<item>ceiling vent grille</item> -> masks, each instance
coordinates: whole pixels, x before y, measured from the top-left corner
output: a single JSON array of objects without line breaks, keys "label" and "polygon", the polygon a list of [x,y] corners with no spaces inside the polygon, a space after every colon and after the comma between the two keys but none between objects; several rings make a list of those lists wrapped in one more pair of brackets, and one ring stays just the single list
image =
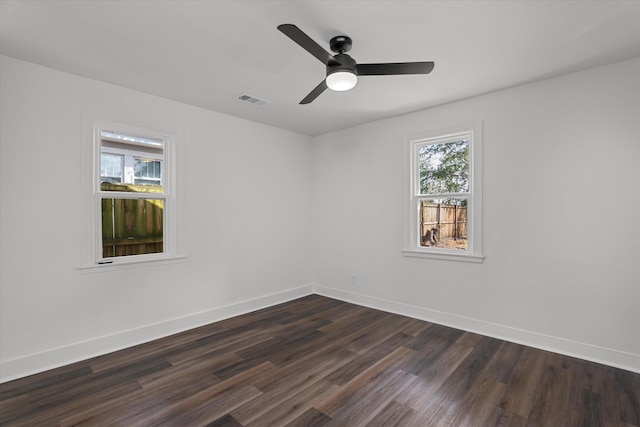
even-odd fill
[{"label": "ceiling vent grille", "polygon": [[247,102],[253,104],[262,106],[263,105],[269,104],[272,102],[265,100],[250,95],[244,94],[242,94],[238,96],[239,100]]}]

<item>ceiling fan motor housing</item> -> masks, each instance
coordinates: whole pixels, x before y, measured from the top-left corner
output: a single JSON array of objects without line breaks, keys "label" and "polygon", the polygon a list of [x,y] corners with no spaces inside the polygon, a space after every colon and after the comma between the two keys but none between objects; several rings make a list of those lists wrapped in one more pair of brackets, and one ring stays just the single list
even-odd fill
[{"label": "ceiling fan motor housing", "polygon": [[348,52],[352,46],[352,39],[347,36],[342,35],[334,37],[330,40],[330,48],[332,51],[340,54]]},{"label": "ceiling fan motor housing", "polygon": [[327,72],[327,76],[337,72],[350,72],[357,75],[356,68],[356,61],[348,55],[342,53],[334,56],[335,62],[328,64],[326,68]]}]

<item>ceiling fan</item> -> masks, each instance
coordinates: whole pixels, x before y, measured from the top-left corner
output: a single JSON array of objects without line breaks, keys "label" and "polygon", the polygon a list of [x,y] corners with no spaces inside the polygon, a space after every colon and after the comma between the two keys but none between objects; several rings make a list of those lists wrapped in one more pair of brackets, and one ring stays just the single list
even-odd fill
[{"label": "ceiling fan", "polygon": [[326,65],[326,78],[311,91],[299,104],[306,104],[310,103],[328,88],[337,91],[344,91],[352,89],[356,85],[358,76],[377,75],[427,74],[434,69],[434,62],[381,63],[359,64],[346,53],[352,48],[352,39],[344,35],[333,37],[330,41],[330,49],[337,54],[333,56],[296,26],[292,24],[282,24],[276,28]]}]

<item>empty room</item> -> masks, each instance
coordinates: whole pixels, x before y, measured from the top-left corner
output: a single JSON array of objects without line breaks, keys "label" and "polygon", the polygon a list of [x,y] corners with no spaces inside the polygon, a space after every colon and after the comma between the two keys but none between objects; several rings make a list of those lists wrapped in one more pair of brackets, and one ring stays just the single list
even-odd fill
[{"label": "empty room", "polygon": [[640,426],[640,1],[583,1],[185,0],[0,0],[0,426],[544,426]]}]

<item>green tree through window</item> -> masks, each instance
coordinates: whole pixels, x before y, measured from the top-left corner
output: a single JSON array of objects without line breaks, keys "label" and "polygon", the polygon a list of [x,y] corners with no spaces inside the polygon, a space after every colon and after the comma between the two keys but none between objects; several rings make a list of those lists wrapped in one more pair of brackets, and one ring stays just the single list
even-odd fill
[{"label": "green tree through window", "polygon": [[[430,195],[458,193],[465,193],[469,191],[469,139],[437,144],[423,145],[418,152],[420,194]],[[447,199],[446,203],[462,202],[463,206],[467,203],[466,199]]]}]

